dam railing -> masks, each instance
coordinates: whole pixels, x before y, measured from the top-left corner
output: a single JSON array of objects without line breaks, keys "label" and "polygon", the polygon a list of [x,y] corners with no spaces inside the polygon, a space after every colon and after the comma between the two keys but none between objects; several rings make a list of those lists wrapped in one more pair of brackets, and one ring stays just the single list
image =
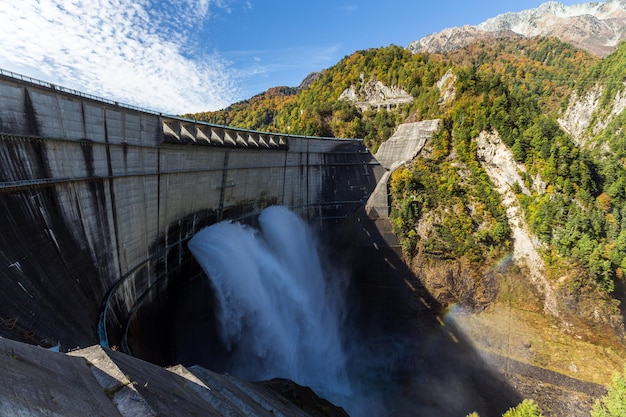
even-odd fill
[{"label": "dam railing", "polygon": [[[260,136],[262,142],[264,137],[271,138],[275,137],[283,139],[290,137],[304,139],[326,139],[335,141],[349,140],[347,141],[363,140],[359,138],[343,138],[289,134],[277,132],[271,132],[241,128],[182,117],[183,116],[161,112],[150,109],[121,102],[66,87],[0,68],[0,75],[31,84],[98,102],[114,106],[122,109],[126,109],[157,116],[162,120],[163,132],[166,137],[169,131],[170,136],[174,136],[171,126],[171,122],[175,122],[178,124],[193,124],[200,131],[205,134],[206,143],[218,143],[219,139],[212,138],[210,134],[206,135],[205,129],[209,128],[224,129],[230,132],[240,133],[244,133],[250,136]],[[270,144],[268,138],[268,147],[281,147],[285,145],[285,142],[280,142],[275,145]],[[236,146],[238,138],[236,134],[231,144]]]},{"label": "dam railing", "polygon": [[78,96],[92,100],[101,102],[128,109],[139,111],[156,115],[161,115],[163,114],[152,110],[132,105],[121,103],[117,101],[86,93],[34,78],[0,68],[0,75],[23,81],[29,83]]}]

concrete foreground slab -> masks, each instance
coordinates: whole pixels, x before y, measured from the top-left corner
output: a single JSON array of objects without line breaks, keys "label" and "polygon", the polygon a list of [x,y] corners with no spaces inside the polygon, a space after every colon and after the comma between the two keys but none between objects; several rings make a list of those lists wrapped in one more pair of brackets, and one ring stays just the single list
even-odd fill
[{"label": "concrete foreground slab", "polygon": [[0,337],[0,410],[0,415],[25,417],[30,416],[98,417],[121,416],[116,407],[109,399],[94,377],[87,362],[82,358],[74,357],[6,339]]},{"label": "concrete foreground slab", "polygon": [[93,346],[64,354],[0,337],[0,416],[25,417],[35,416],[72,417],[116,417],[190,416],[241,417],[248,416],[271,417],[307,417],[318,415],[317,411],[312,414],[262,384],[249,382],[194,366],[189,369],[179,365],[166,369],[122,353],[98,346]]}]

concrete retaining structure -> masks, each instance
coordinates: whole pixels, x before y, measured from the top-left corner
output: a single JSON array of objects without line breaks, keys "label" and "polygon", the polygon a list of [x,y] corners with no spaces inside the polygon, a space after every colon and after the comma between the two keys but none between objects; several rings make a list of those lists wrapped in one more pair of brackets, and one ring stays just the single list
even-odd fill
[{"label": "concrete retaining structure", "polygon": [[431,138],[438,128],[440,121],[436,119],[403,124],[399,125],[397,129],[391,137],[380,146],[375,156],[376,160],[379,161],[386,171],[379,181],[369,198],[366,204],[366,211],[371,219],[384,218],[388,218],[389,214],[389,182],[393,171],[410,162],[421,152],[425,145],[427,140]]},{"label": "concrete retaining structure", "polygon": [[73,92],[49,84],[0,72],[0,216],[0,276],[0,335],[44,346],[60,345],[61,350],[98,343],[99,336],[105,346],[120,344],[138,300],[158,303],[173,281],[188,273],[192,261],[184,243],[200,228],[224,219],[251,218],[269,205],[278,204],[288,206],[308,219],[321,222],[349,217],[367,198],[377,182],[373,171],[379,166],[360,140],[344,140],[272,134],[212,125],[141,110]]},{"label": "concrete retaining structure", "polygon": [[[267,417],[284,416],[307,417],[320,414],[304,409],[267,384],[246,382],[231,376],[218,374],[197,366],[186,368],[180,365],[167,369],[153,365],[132,357],[97,346],[90,347],[64,354],[9,340],[0,338],[0,366],[3,370],[3,377],[0,381],[0,414],[8,416],[127,417],[178,416],[252,416]],[[327,415],[346,417],[344,411],[319,398],[319,409],[330,411]]]}]

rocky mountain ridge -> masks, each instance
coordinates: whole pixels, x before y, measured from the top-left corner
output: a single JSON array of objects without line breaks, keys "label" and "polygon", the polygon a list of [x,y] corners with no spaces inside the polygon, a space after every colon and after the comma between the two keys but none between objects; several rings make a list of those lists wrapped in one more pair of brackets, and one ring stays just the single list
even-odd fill
[{"label": "rocky mountain ridge", "polygon": [[502,14],[488,20],[475,26],[468,25],[461,27],[449,28],[410,43],[407,47],[411,52],[443,53],[462,48],[473,42],[495,38],[532,37],[536,36],[555,37],[600,57],[604,57],[613,52],[619,43],[626,39],[626,0],[608,0],[610,1],[584,3],[568,6],[556,1],[545,2],[537,8]]}]

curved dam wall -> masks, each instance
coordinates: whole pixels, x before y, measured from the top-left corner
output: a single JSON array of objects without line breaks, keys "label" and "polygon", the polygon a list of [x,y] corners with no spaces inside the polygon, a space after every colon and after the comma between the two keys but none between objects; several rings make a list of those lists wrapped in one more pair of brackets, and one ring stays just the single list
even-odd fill
[{"label": "curved dam wall", "polygon": [[122,344],[138,306],[150,305],[154,313],[178,282],[201,272],[186,247],[186,242],[197,230],[223,219],[251,219],[265,207],[276,204],[286,205],[312,222],[329,224],[349,217],[362,205],[375,186],[379,165],[360,141],[294,136],[254,132],[196,122],[129,107],[12,74],[0,73],[0,277],[0,336],[44,346],[59,345],[62,350],[99,343],[116,347]]}]

